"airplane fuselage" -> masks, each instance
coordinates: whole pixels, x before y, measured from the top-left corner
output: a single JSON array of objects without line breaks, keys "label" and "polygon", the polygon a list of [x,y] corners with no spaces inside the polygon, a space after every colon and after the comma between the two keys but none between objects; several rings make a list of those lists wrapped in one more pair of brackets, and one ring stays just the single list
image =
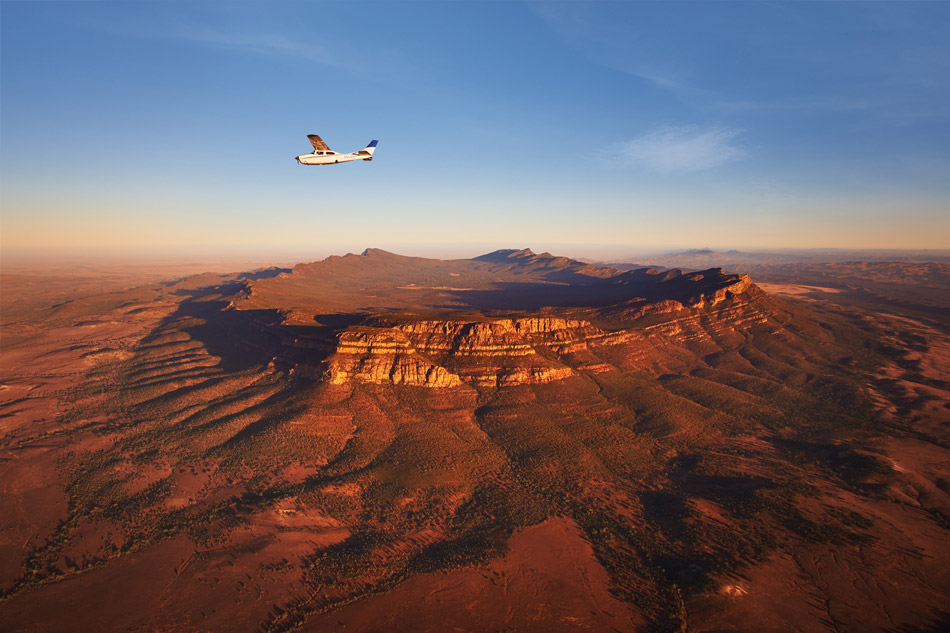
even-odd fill
[{"label": "airplane fuselage", "polygon": [[357,152],[346,154],[342,154],[329,151],[315,151],[317,152],[295,156],[298,163],[306,165],[325,165],[358,160],[371,160],[372,156],[364,152],[362,153]]},{"label": "airplane fuselage", "polygon": [[307,136],[314,148],[312,153],[296,156],[295,158],[299,164],[308,165],[329,165],[359,160],[371,161],[378,142],[375,138],[363,149],[356,152],[343,154],[335,152],[329,148],[319,135],[311,134]]}]

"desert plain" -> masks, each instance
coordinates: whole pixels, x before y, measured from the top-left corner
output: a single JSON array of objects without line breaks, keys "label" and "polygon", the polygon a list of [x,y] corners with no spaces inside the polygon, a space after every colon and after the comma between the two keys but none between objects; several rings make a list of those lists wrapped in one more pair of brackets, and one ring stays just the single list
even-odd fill
[{"label": "desert plain", "polygon": [[528,250],[501,250],[470,259],[440,260],[369,250],[294,266],[199,270],[4,270],[0,298],[0,629],[12,631],[400,631],[669,631],[938,632],[950,626],[950,263],[835,261],[695,269],[595,264]]}]

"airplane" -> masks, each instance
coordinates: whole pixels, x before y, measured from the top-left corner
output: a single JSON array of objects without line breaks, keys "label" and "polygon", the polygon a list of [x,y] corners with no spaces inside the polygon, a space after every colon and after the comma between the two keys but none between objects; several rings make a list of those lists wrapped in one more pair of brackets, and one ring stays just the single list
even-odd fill
[{"label": "airplane", "polygon": [[379,141],[373,139],[364,149],[357,152],[346,154],[340,154],[331,150],[319,135],[311,134],[307,136],[314,148],[313,153],[300,155],[295,157],[299,164],[308,165],[325,165],[358,160],[372,161],[373,153]]}]

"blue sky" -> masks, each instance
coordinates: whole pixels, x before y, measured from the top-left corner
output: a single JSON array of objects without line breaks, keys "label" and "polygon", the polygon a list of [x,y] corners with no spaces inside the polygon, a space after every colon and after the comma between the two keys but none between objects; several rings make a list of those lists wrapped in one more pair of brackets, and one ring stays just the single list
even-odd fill
[{"label": "blue sky", "polygon": [[[339,253],[374,246],[402,252],[472,255],[493,248],[528,246],[573,255],[685,247],[754,248],[950,248],[950,4],[938,2],[375,2],[5,2],[0,3],[0,157],[4,250],[178,253]],[[292,157],[308,150],[307,133],[318,133],[337,151],[354,151],[379,138],[376,160],[329,167],[299,167]]]}]

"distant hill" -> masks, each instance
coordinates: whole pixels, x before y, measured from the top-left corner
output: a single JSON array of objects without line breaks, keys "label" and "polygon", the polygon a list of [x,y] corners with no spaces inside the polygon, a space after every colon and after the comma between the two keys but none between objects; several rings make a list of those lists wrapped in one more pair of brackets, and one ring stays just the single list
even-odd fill
[{"label": "distant hill", "polygon": [[231,302],[233,308],[241,310],[259,309],[276,310],[299,323],[311,323],[322,314],[366,314],[404,312],[427,315],[456,313],[521,312],[560,306],[593,306],[635,298],[658,297],[688,301],[697,296],[737,282],[738,277],[713,268],[700,276],[685,276],[679,271],[658,272],[653,269],[643,268],[626,271],[544,253],[536,254],[530,250],[500,250],[470,259],[446,260],[401,256],[377,249],[368,249],[360,255],[350,254],[295,266],[292,271],[269,278],[249,281]]}]

